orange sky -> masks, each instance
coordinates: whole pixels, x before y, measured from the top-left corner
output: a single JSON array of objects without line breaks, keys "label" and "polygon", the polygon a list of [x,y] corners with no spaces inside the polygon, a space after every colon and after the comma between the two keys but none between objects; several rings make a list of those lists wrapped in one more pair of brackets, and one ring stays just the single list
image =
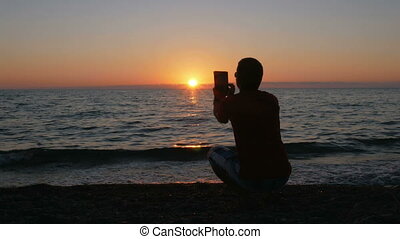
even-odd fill
[{"label": "orange sky", "polygon": [[212,83],[212,71],[217,70],[229,70],[231,82],[238,59],[249,56],[260,59],[265,69],[265,81],[282,82],[400,82],[400,51],[398,45],[400,41],[400,31],[398,27],[400,4],[391,1],[380,5],[363,1],[329,3],[323,4],[311,1],[307,4],[281,3],[262,1],[247,5],[241,1],[232,1],[189,3],[174,0],[158,3],[117,1],[113,3],[106,1],[79,1],[57,2],[44,0],[24,3],[10,1],[2,4],[0,12],[0,28],[3,33],[0,39],[0,88],[65,87],[158,84],[174,84],[185,83],[194,76],[203,84]]}]

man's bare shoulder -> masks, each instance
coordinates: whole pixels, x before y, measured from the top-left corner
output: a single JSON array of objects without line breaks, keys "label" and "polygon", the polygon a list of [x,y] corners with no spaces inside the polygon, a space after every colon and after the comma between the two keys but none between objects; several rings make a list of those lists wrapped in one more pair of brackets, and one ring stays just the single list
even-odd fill
[{"label": "man's bare shoulder", "polygon": [[261,97],[266,98],[264,99],[273,103],[278,103],[278,101],[277,97],[273,94],[266,91],[261,91],[259,90],[258,92]]}]

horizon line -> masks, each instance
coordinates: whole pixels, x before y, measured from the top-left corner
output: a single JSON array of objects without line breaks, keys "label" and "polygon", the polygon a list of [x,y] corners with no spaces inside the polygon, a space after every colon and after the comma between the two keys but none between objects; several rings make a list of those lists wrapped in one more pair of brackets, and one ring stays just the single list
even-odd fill
[{"label": "horizon line", "polygon": [[[367,81],[362,82],[360,81],[347,82],[337,81],[330,81],[326,82],[322,81],[296,81],[276,82],[270,81],[272,82],[261,82],[260,89],[265,87],[270,88],[400,88],[400,81],[369,82]],[[143,89],[148,88],[152,89],[159,88],[188,88],[187,84],[183,83],[170,84],[165,83],[161,84],[143,84],[121,85],[110,85],[88,86],[55,86],[33,87],[0,87],[0,90],[24,90],[57,89],[101,89],[114,88],[118,89],[123,88],[134,88]],[[199,84],[197,88],[201,89],[212,88],[213,84],[211,83],[206,83],[204,84]]]}]

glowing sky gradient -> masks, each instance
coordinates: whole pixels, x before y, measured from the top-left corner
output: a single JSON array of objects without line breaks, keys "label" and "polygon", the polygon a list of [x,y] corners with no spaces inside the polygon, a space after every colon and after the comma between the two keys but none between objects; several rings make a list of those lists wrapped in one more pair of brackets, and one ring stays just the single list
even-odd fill
[{"label": "glowing sky gradient", "polygon": [[255,1],[223,1],[219,0],[185,1],[172,0],[152,1],[116,0],[112,1],[94,0],[1,0],[0,5],[0,88],[59,87],[186,83],[193,76],[201,83],[212,83],[212,70],[229,70],[231,81],[238,60],[244,57],[251,56],[258,58],[264,65],[267,81],[282,82],[324,82],[328,81],[351,82],[400,82],[400,0],[359,0],[313,1],[309,0]]}]

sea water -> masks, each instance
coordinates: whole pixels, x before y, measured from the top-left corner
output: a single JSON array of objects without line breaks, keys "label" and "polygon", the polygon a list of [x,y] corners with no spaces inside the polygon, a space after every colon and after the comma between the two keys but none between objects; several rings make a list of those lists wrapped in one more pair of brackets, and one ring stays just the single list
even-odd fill
[{"label": "sea water", "polygon": [[[212,91],[207,89],[64,89],[42,90],[0,90],[0,186],[18,186],[42,183],[57,185],[67,185],[109,183],[162,183],[185,182],[219,182],[204,156],[211,145],[235,146],[231,124],[219,124],[212,114]],[[277,96],[280,104],[281,133],[293,167],[293,172],[288,184],[376,184],[387,185],[400,184],[400,89],[264,89]]]}]

